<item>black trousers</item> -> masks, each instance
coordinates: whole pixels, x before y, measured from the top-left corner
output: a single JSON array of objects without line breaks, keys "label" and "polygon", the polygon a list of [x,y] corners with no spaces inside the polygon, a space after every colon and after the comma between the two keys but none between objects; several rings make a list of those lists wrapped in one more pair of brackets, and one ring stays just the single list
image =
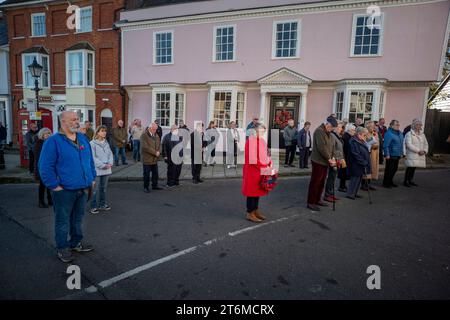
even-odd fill
[{"label": "black trousers", "polygon": [[28,150],[29,154],[29,171],[30,173],[34,173],[34,168],[35,170],[34,165],[35,159],[33,150]]},{"label": "black trousers", "polygon": [[182,168],[182,164],[177,165],[171,161],[168,161],[167,168],[167,184],[170,186],[174,185],[178,183],[179,183],[179,179],[181,172]]},{"label": "black trousers", "polygon": [[51,192],[50,194],[50,189],[45,186],[42,182],[43,181],[39,181],[39,203],[44,203],[44,196],[46,191],[47,193],[47,199],[50,204],[52,201]]},{"label": "black trousers", "polygon": [[259,197],[247,197],[247,212],[249,213],[257,209],[258,209],[259,199]]},{"label": "black trousers", "polygon": [[405,183],[409,183],[413,181],[414,176],[416,168],[417,167],[407,167],[405,172],[405,176],[404,181]]},{"label": "black trousers", "polygon": [[202,164],[192,164],[191,167],[192,174],[193,180],[200,180],[200,176],[202,167]]},{"label": "black trousers", "polygon": [[383,142],[380,138],[379,153],[379,164],[383,164],[384,159],[383,154]]},{"label": "black trousers", "polygon": [[296,147],[296,145],[292,145],[290,146],[286,146],[285,149],[286,149],[285,164],[287,164],[291,165],[293,163],[295,155]]},{"label": "black trousers", "polygon": [[305,148],[300,149],[299,156],[299,167],[302,168],[306,168],[308,167],[309,151],[309,147]]},{"label": "black trousers", "polygon": [[393,183],[393,179],[398,169],[399,159],[401,158],[397,157],[391,157],[390,159],[386,159],[385,169],[383,183],[384,186],[391,186]]},{"label": "black trousers", "polygon": [[151,176],[152,183],[152,188],[153,188],[157,187],[158,183],[158,168],[157,164],[153,165],[145,165],[144,163],[143,167],[144,183],[144,188],[149,188],[150,178],[150,173],[151,171],[152,177]]}]

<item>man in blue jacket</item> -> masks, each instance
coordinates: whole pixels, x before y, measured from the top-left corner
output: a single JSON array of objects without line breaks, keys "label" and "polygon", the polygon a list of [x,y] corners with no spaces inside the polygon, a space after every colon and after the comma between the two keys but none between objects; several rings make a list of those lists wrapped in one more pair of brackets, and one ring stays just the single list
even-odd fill
[{"label": "man in blue jacket", "polygon": [[385,134],[384,139],[383,146],[384,156],[386,160],[383,184],[384,187],[387,188],[397,187],[397,185],[393,183],[393,179],[398,169],[399,160],[403,155],[403,143],[404,137],[400,129],[400,125],[398,120],[392,120],[389,128]]},{"label": "man in blue jacket", "polygon": [[[77,132],[79,125],[78,115],[74,112],[67,111],[60,114],[61,132],[55,134],[46,140],[43,147],[38,165],[41,178],[46,187],[52,190],[52,194],[55,217],[55,239],[58,258],[64,262],[71,262],[74,258],[71,251],[86,252],[93,250],[91,246],[80,243],[83,238],[82,227],[82,222],[88,197],[95,183],[96,171],[88,139],[82,134]],[[68,240],[68,233],[71,239]]]}]

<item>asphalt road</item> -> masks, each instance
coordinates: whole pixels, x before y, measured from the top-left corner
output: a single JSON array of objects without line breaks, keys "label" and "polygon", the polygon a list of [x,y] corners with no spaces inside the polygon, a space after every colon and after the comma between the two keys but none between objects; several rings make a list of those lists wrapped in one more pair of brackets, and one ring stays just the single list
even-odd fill
[{"label": "asphalt road", "polygon": [[[450,299],[450,170],[417,171],[418,188],[379,189],[372,194],[374,203],[369,206],[366,192],[363,199],[354,201],[346,199],[339,200],[335,213],[329,207],[317,214],[304,208],[309,177],[282,178],[275,191],[261,200],[260,207],[269,218],[267,223],[255,225],[245,220],[245,202],[240,193],[241,180],[210,180],[198,186],[185,181],[181,187],[144,194],[140,182],[111,183],[109,189],[109,203],[113,209],[107,214],[85,215],[85,239],[96,247],[94,252],[78,256],[74,263],[80,267],[82,276],[82,290],[68,290],[66,286],[66,265],[57,260],[53,246],[53,210],[37,208],[37,185],[0,185],[0,299],[297,299]],[[375,264],[381,269],[381,290],[368,290],[366,268]]]}]

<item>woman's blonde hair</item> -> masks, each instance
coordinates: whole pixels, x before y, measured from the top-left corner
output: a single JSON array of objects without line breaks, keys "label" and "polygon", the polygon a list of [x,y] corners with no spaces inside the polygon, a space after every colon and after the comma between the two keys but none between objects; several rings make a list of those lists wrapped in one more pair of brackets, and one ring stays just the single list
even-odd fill
[{"label": "woman's blonde hair", "polygon": [[38,137],[40,140],[44,140],[44,135],[47,133],[52,134],[52,132],[49,128],[45,127],[41,129],[40,129],[38,133]]},{"label": "woman's blonde hair", "polygon": [[98,135],[98,134],[101,130],[105,130],[107,133],[108,129],[105,125],[101,125],[97,127],[95,132],[94,139],[96,139]]}]

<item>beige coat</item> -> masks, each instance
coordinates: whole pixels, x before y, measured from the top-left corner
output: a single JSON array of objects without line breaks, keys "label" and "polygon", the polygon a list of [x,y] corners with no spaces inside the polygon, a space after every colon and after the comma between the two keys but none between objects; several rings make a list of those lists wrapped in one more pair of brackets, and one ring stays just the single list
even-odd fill
[{"label": "beige coat", "polygon": [[379,137],[377,133],[373,132],[374,133],[369,133],[368,137],[371,138],[373,137],[375,142],[371,145],[370,153],[371,161],[371,175],[368,176],[368,178],[374,180],[378,180],[379,176]]},{"label": "beige coat", "polygon": [[151,135],[147,129],[141,136],[140,141],[142,160],[144,165],[153,165],[157,164],[158,157],[156,152],[161,152],[161,144],[159,136],[157,134]]},{"label": "beige coat", "polygon": [[415,131],[411,130],[406,134],[404,144],[404,152],[406,155],[405,165],[408,167],[415,167],[426,168],[426,154],[422,156],[418,154],[422,150],[428,153],[428,145],[427,140],[423,132],[420,132],[418,135]]}]

